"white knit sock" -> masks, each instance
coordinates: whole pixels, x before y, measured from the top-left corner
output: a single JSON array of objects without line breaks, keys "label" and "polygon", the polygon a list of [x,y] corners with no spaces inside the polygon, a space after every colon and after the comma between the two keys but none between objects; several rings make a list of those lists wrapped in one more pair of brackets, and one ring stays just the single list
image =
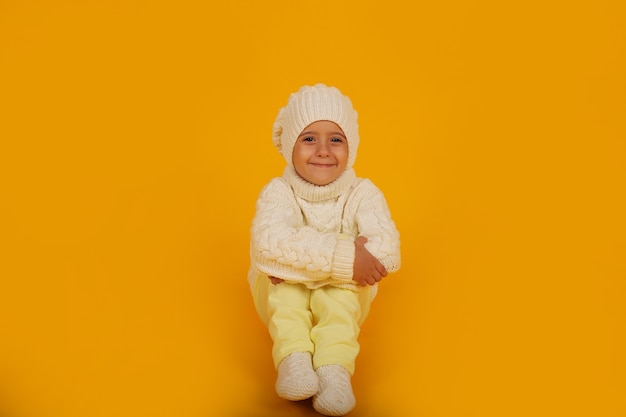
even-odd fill
[{"label": "white knit sock", "polygon": [[295,401],[303,400],[311,397],[317,393],[319,388],[318,378],[312,366],[311,354],[308,352],[294,352],[283,359],[278,366],[278,376],[275,386],[278,396],[284,399]]},{"label": "white knit sock", "polygon": [[355,407],[356,401],[352,390],[351,381],[351,376],[345,368],[339,365],[326,365],[318,367],[316,371],[318,376],[320,389],[318,394],[313,397],[313,406],[317,412],[329,416],[342,416],[348,413]]}]

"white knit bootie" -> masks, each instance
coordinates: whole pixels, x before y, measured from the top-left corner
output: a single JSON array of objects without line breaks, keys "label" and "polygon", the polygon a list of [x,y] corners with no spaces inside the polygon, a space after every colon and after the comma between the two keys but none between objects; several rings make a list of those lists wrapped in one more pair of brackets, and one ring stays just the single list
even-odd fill
[{"label": "white knit bootie", "polygon": [[351,376],[345,368],[339,365],[325,365],[319,367],[316,371],[318,376],[320,389],[318,394],[313,397],[313,406],[316,411],[327,416],[342,416],[348,413],[355,407],[356,401],[352,390],[351,381]]},{"label": "white knit bootie", "polygon": [[311,355],[309,352],[294,352],[283,359],[278,366],[278,375],[275,387],[278,396],[284,399],[295,401],[303,400],[311,397],[317,393],[319,388],[318,377],[313,369]]}]

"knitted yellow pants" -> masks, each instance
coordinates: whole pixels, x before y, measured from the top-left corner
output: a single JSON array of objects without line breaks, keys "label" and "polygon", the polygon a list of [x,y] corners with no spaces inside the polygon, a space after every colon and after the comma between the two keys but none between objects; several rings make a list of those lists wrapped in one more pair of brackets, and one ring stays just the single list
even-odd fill
[{"label": "knitted yellow pants", "polygon": [[263,321],[268,327],[273,343],[272,355],[275,367],[289,354],[295,352],[310,352],[313,356],[313,365],[315,369],[322,365],[335,364],[343,365],[352,375],[354,373],[355,361],[359,351],[358,337],[361,325],[369,312],[371,301],[369,286],[356,291],[328,286],[311,290],[300,284],[281,283],[274,286],[267,276],[258,275],[254,292],[254,299],[256,310]]}]

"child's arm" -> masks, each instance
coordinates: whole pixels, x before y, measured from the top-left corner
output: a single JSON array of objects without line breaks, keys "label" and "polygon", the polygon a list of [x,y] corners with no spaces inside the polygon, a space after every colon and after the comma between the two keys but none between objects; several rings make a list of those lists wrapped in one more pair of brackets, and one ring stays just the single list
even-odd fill
[{"label": "child's arm", "polygon": [[383,277],[387,276],[387,271],[380,261],[365,248],[365,243],[369,240],[363,236],[359,236],[355,241],[355,255],[353,280],[357,282],[360,286],[373,285],[383,279]]},{"label": "child's arm", "polygon": [[399,234],[391,217],[391,214],[383,194],[370,180],[363,180],[359,186],[357,198],[351,202],[349,209],[355,211],[355,220],[359,235],[367,237],[367,242],[364,247],[383,265],[387,272],[394,272],[399,269],[401,263]]},{"label": "child's arm", "polygon": [[251,230],[251,259],[257,270],[264,274],[293,282],[309,283],[331,279],[349,282],[352,278],[355,255],[355,246],[353,240],[337,233],[320,233],[315,229],[304,225],[301,212],[288,185],[279,179],[274,179],[262,190],[256,205],[256,211]]},{"label": "child's arm", "polygon": [[[384,277],[387,276],[387,272],[385,268],[365,247],[367,240],[364,236],[360,236],[355,241],[355,255],[353,280],[357,282],[359,286],[373,285],[378,282]],[[284,282],[284,279],[273,276],[268,277],[274,285]]]}]

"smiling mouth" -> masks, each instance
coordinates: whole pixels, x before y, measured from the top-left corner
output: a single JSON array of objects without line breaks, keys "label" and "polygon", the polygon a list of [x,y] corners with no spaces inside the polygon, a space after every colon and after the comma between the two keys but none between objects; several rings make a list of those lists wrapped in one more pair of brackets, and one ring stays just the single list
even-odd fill
[{"label": "smiling mouth", "polygon": [[331,168],[335,166],[335,164],[323,164],[311,163],[311,165],[320,168]]}]

